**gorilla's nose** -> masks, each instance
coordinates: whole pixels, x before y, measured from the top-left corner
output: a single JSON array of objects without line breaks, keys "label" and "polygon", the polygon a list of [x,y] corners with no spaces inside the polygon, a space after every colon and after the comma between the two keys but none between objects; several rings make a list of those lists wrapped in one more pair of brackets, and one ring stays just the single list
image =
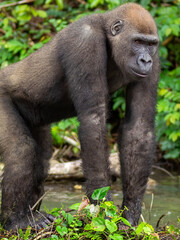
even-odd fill
[{"label": "gorilla's nose", "polygon": [[151,69],[152,65],[152,60],[151,56],[147,53],[145,54],[140,54],[138,58],[137,62],[141,70],[146,73],[147,72]]}]

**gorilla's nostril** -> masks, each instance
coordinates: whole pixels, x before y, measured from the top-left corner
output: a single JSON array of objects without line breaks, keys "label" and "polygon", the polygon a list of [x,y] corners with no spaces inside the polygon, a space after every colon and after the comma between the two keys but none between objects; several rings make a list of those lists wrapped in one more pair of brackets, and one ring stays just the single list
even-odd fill
[{"label": "gorilla's nostril", "polygon": [[147,53],[145,54],[141,54],[138,58],[137,62],[140,67],[143,68],[149,66],[149,68],[150,68],[152,64],[152,60],[151,56]]},{"label": "gorilla's nostril", "polygon": [[145,64],[147,63],[151,63],[152,61],[150,57],[144,57],[140,58],[140,61]]},{"label": "gorilla's nostril", "polygon": [[144,63],[146,63],[145,59],[141,59],[140,61]]}]

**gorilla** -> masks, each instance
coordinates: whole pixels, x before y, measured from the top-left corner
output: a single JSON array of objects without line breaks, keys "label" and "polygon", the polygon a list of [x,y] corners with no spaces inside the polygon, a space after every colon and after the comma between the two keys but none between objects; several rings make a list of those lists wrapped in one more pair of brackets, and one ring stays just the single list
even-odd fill
[{"label": "gorilla", "polygon": [[[127,207],[123,214],[126,219],[133,225],[137,225],[141,212],[141,204],[150,172],[155,151],[154,128],[154,122],[159,69],[158,44],[159,40],[156,25],[150,14],[142,7],[133,3],[128,3],[106,13],[87,16],[71,24],[60,32],[47,44],[21,61],[0,70],[0,153],[5,162],[4,174],[2,184],[2,222],[6,229],[24,228],[28,225],[42,227],[53,219],[48,214],[44,219],[38,218],[40,204],[36,204],[43,194],[43,182],[47,175],[48,161],[51,155],[51,142],[49,130],[49,124],[70,117],[77,116],[80,123],[79,135],[87,195],[93,203],[91,195],[95,189],[111,185],[108,158],[108,146],[106,136],[106,122],[108,114],[108,103],[112,94],[121,87],[126,86],[126,109],[125,118],[119,129],[118,147],[119,147],[123,187],[123,199],[122,208]],[[113,200],[110,192],[106,196],[107,200]]]}]

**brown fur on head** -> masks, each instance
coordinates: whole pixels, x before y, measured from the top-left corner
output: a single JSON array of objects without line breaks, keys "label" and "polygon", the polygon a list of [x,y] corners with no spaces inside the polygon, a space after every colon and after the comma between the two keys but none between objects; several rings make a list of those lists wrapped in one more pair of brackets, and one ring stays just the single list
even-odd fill
[{"label": "brown fur on head", "polygon": [[108,12],[105,14],[103,14],[103,18],[105,19],[106,27],[106,31],[109,32],[109,28],[113,23],[115,21],[119,19],[123,20],[126,25],[126,30],[128,27],[131,31],[148,35],[154,34],[157,35],[157,29],[154,20],[148,11],[141,6],[135,3],[126,3],[113,10]]},{"label": "brown fur on head", "polygon": [[123,4],[122,8],[124,8],[125,18],[127,20],[138,30],[138,32],[146,34],[153,34],[157,33],[157,29],[154,21],[152,17],[149,12],[139,5],[134,3]]}]

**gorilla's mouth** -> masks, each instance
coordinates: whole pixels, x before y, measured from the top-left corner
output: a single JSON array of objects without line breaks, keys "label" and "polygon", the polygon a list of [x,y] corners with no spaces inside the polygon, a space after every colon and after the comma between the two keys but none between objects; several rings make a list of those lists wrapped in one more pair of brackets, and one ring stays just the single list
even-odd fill
[{"label": "gorilla's mouth", "polygon": [[148,76],[148,74],[144,74],[136,72],[135,70],[131,69],[134,74],[140,77],[144,78]]}]

